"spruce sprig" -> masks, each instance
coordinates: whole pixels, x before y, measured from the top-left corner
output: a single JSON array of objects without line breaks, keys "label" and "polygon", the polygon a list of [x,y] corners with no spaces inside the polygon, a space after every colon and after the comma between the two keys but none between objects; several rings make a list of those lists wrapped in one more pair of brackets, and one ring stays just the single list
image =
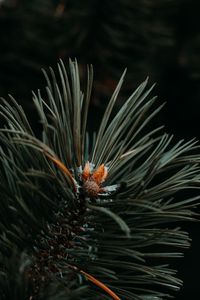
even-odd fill
[{"label": "spruce sprig", "polygon": [[0,276],[1,299],[93,299],[117,299],[156,300],[163,299],[168,296],[168,290],[177,291],[182,284],[168,264],[171,258],[182,257],[182,249],[189,246],[190,240],[187,233],[180,228],[181,221],[194,220],[196,216],[194,209],[199,203],[199,196],[195,196],[193,191],[199,187],[200,174],[199,169],[199,146],[195,140],[187,142],[181,141],[172,145],[172,136],[161,132],[161,127],[148,131],[148,124],[162,106],[153,106],[157,97],[149,98],[153,87],[147,89],[146,79],[125,102],[119,111],[113,117],[113,109],[123,83],[126,71],[123,74],[108,104],[97,133],[90,136],[87,123],[93,76],[92,67],[88,65],[86,91],[82,92],[77,61],[70,61],[68,72],[61,60],[58,64],[57,74],[50,68],[50,75],[44,72],[47,83],[46,92],[33,93],[33,100],[42,125],[41,137],[36,136],[23,109],[11,95],[8,100],[1,99],[0,114],[6,124],[0,133],[1,146],[0,151],[1,170],[0,175],[1,206],[0,213],[0,265],[1,269]]}]

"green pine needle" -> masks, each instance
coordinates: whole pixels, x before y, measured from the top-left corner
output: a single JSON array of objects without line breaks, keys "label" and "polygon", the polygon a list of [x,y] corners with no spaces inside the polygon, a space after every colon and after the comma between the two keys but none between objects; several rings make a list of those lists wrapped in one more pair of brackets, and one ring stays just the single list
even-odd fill
[{"label": "green pine needle", "polygon": [[122,86],[126,71],[123,74],[107,106],[97,133],[90,136],[87,121],[92,88],[93,72],[92,67],[88,65],[86,89],[82,92],[77,61],[70,61],[68,71],[61,60],[58,64],[57,73],[50,69],[49,75],[43,70],[47,83],[46,91],[33,93],[33,101],[37,110],[42,129],[41,137],[36,136],[22,107],[10,95],[8,100],[1,99],[0,114],[5,123],[0,133],[0,189],[1,193],[0,210],[0,300],[11,298],[15,300],[53,299],[116,299],[161,300],[169,296],[168,290],[177,291],[182,283],[176,276],[176,272],[167,265],[173,258],[182,257],[182,249],[189,247],[190,241],[187,233],[181,230],[181,221],[196,219],[194,209],[199,203],[199,197],[195,194],[200,184],[199,146],[196,140],[173,143],[173,137],[161,131],[161,127],[148,131],[149,123],[163,106],[155,106],[156,97],[150,97],[153,87],[147,89],[148,80],[144,81],[124,103],[120,110],[113,117],[113,109]]}]

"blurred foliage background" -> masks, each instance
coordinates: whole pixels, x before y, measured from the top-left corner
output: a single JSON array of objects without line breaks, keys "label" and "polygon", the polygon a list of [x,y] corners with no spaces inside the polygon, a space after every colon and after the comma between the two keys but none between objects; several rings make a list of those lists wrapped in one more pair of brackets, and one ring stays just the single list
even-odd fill
[{"label": "blurred foliage background", "polygon": [[[166,130],[180,138],[190,138],[194,136],[200,137],[199,127],[200,107],[200,39],[199,0],[96,0],[65,0],[61,1],[51,0],[0,0],[0,95],[6,97],[9,92],[20,102],[31,115],[34,126],[37,130],[35,115],[32,111],[31,91],[42,87],[45,83],[40,69],[55,65],[60,57],[64,60],[76,57],[83,71],[86,63],[93,63],[95,72],[95,83],[91,123],[95,129],[95,121],[100,117],[107,100],[111,94],[124,68],[128,66],[128,73],[123,91],[125,96],[134,90],[141,81],[149,74],[151,83],[157,82],[156,91],[162,101],[166,101],[166,106],[160,115],[161,123],[166,125]],[[198,244],[199,226],[190,224],[190,234],[194,241],[191,250],[187,252],[185,261],[182,261],[180,275],[186,283],[180,295],[180,300],[185,296],[200,295],[198,271],[200,266],[199,255],[200,246]]]}]

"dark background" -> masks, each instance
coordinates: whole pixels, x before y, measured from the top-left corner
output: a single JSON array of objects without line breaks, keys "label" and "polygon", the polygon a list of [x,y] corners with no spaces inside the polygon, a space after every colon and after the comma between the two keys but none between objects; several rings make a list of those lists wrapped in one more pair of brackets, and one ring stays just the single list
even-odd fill
[{"label": "dark background", "polygon": [[[200,13],[199,0],[101,0],[71,1],[35,0],[0,0],[0,95],[6,97],[9,92],[24,106],[32,121],[35,130],[39,130],[31,100],[31,91],[44,86],[44,81],[40,70],[42,67],[46,68],[50,65],[54,67],[60,57],[67,62],[69,57],[77,58],[82,73],[85,63],[93,63],[95,72],[95,78],[92,105],[92,116],[89,124],[95,129],[101,114],[124,68],[128,66],[128,72],[120,101],[123,102],[124,97],[136,88],[139,83],[149,75],[151,83],[158,82],[153,94],[158,94],[160,103],[166,100],[166,105],[158,117],[159,122],[166,125],[166,131],[175,135],[177,139],[189,139],[195,137],[200,138],[199,120],[200,116]],[[185,258],[175,263],[179,271],[179,275],[184,281],[184,286],[175,299],[181,299],[190,297],[190,299],[200,299],[200,279],[198,273],[200,269],[200,247],[199,240],[200,224],[184,224],[189,231],[193,241],[191,249],[185,252]]]}]

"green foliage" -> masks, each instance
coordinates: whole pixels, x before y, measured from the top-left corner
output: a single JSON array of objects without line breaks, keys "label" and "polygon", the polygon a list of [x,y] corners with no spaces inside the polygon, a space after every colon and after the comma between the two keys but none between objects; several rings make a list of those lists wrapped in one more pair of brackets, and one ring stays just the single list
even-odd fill
[{"label": "green foliage", "polygon": [[[56,73],[50,68],[50,76],[45,72],[47,83],[46,91],[33,93],[33,101],[38,113],[42,129],[41,137],[35,135],[21,106],[11,97],[7,100],[1,99],[0,114],[6,124],[0,133],[1,146],[0,151],[1,170],[0,177],[1,200],[0,205],[0,249],[1,253],[0,262],[1,270],[0,274],[1,300],[11,298],[15,300],[31,299],[119,299],[152,300],[164,299],[168,294],[168,290],[177,291],[182,284],[168,264],[172,258],[182,257],[182,251],[189,246],[190,240],[187,233],[180,228],[180,222],[196,219],[194,209],[199,203],[199,198],[191,192],[199,187],[200,174],[199,165],[199,147],[195,139],[187,142],[181,141],[172,145],[172,136],[161,132],[161,127],[148,131],[148,124],[162,106],[155,106],[156,97],[150,98],[151,88],[147,89],[147,79],[130,96],[114,116],[113,110],[125,77],[124,72],[107,106],[97,134],[90,135],[88,125],[88,112],[92,86],[93,73],[91,65],[87,69],[87,81],[83,92],[82,90],[77,62],[69,62],[68,72],[61,60]],[[91,173],[103,168],[103,163],[108,170],[108,177],[99,182],[103,192],[99,192],[97,197],[92,197],[87,191],[84,184],[83,175],[87,161],[90,162]],[[99,285],[98,281],[105,285],[109,290]],[[117,296],[112,296],[111,289]],[[96,281],[90,279],[90,274]]]},{"label": "green foliage", "polygon": [[176,52],[176,32],[177,16],[181,5],[171,0],[155,1],[138,0],[134,2],[130,0],[101,1],[97,0],[77,1],[34,0],[26,1],[5,0],[0,7],[0,43],[3,51],[0,57],[0,78],[2,93],[6,94],[8,89],[13,88],[12,92],[22,97],[22,93],[27,99],[28,91],[41,85],[40,72],[41,65],[47,67],[59,58],[77,57],[80,63],[85,63],[89,61],[95,66],[97,83],[96,87],[101,94],[111,87],[105,87],[106,83],[102,86],[102,82],[117,80],[125,66],[129,66],[128,82],[132,85],[134,81],[139,82],[148,74],[157,79],[161,80],[163,73],[163,69],[172,59],[172,53]]}]

